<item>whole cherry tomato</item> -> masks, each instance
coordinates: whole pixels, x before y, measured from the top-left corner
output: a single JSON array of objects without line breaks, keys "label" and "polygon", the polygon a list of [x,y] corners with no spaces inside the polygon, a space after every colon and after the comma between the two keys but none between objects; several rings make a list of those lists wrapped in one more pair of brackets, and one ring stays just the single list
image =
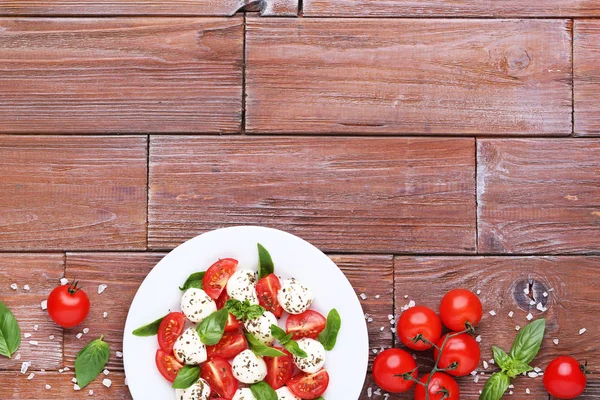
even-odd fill
[{"label": "whole cherry tomato", "polygon": [[414,381],[405,379],[402,375],[412,371],[411,376],[417,378],[417,366],[415,361],[409,353],[401,349],[394,348],[385,350],[378,355],[374,361],[372,370],[374,379],[377,385],[386,392],[395,393],[407,392],[415,383]]},{"label": "whole cherry tomato", "polygon": [[550,362],[544,373],[543,380],[544,385],[547,391],[553,396],[560,399],[572,399],[577,397],[583,393],[587,383],[587,379],[585,373],[585,367],[579,364],[577,360],[569,356],[559,356]]},{"label": "whole cherry tomato", "polygon": [[[415,306],[403,312],[400,317],[398,322],[397,329],[398,337],[405,346],[415,350],[426,350],[432,347],[440,338],[442,331],[442,326],[439,316],[431,309],[424,306]],[[419,337],[427,341],[418,340]]]},{"label": "whole cherry tomato", "polygon": [[448,292],[442,299],[440,307],[440,314],[442,322],[449,329],[455,331],[463,331],[469,324],[473,327],[478,325],[482,317],[482,305],[478,296],[470,291],[465,289],[456,289]]},{"label": "whole cherry tomato", "polygon": [[[444,373],[436,372],[431,379],[428,386],[429,400],[460,400],[460,391],[457,382],[450,376]],[[427,400],[426,390],[427,382],[431,374],[427,374],[420,379],[420,382],[426,385],[416,385],[415,390],[415,400]]]},{"label": "whole cherry tomato", "polygon": [[[465,376],[475,370],[480,360],[480,347],[476,340],[468,334],[462,333],[448,338],[444,345],[445,337],[454,333],[443,336],[436,345],[442,350],[442,354],[439,359],[439,368],[445,369],[448,374],[455,376]],[[434,359],[438,358],[439,351],[436,347],[434,351]]]},{"label": "whole cherry tomato", "polygon": [[47,300],[47,309],[49,315],[55,323],[64,328],[72,328],[84,321],[88,314],[90,309],[90,302],[88,296],[84,291],[77,287],[78,282],[73,281],[71,284],[59,286],[52,290]]}]

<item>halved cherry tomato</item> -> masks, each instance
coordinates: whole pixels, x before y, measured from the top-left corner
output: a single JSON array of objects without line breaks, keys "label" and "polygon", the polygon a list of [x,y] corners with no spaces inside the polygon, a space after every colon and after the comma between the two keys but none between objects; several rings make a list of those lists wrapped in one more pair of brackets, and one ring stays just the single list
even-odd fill
[{"label": "halved cherry tomato", "polygon": [[[238,320],[235,316],[229,313],[227,322],[225,328],[225,332],[233,331],[237,330],[243,326],[242,322]],[[224,290],[216,301],[216,305],[218,310],[222,309],[225,305],[225,304],[230,298],[226,291]]]},{"label": "halved cherry tomato", "polygon": [[226,359],[231,359],[233,358],[248,347],[245,337],[241,331],[237,330],[238,331],[225,332],[222,337],[222,338],[216,345],[207,347],[207,355],[209,358],[216,357],[220,357]]},{"label": "halved cherry tomato", "polygon": [[264,360],[267,366],[267,375],[264,380],[274,389],[276,390],[287,384],[292,377],[294,369],[293,358],[290,352],[283,348],[275,347],[274,348],[285,353],[285,356],[273,357],[264,357]]},{"label": "halved cherry tomato", "polygon": [[310,400],[315,399],[322,395],[327,389],[329,382],[329,376],[326,370],[323,369],[318,372],[313,374],[301,373],[295,376],[288,382],[287,386],[293,394],[301,399]]},{"label": "halved cherry tomato", "polygon": [[225,258],[216,262],[207,270],[203,279],[203,283],[204,291],[213,299],[217,300],[225,288],[228,280],[233,275],[238,264],[237,260],[229,258]]},{"label": "halved cherry tomato", "polygon": [[201,377],[208,382],[212,391],[218,395],[227,399],[231,399],[237,390],[239,385],[233,374],[231,364],[226,360],[219,357],[213,357],[207,362],[203,364],[201,371]]},{"label": "halved cherry tomato", "polygon": [[259,304],[267,310],[265,311],[271,311],[279,319],[282,315],[284,310],[279,303],[277,296],[278,291],[282,288],[278,277],[274,274],[269,274],[258,281],[256,285],[256,291],[258,296]]},{"label": "halved cherry tomato", "polygon": [[[445,373],[455,376],[465,376],[474,371],[480,361],[480,347],[476,340],[468,334],[463,333],[456,336],[449,338],[443,346],[442,345],[447,335],[443,336],[437,343],[437,347],[434,351],[434,359],[438,358],[439,351],[438,348],[441,348],[442,354],[439,359],[439,368],[446,369]],[[457,366],[453,369],[449,369],[454,362]]]},{"label": "halved cherry tomato", "polygon": [[178,372],[183,366],[183,365],[178,362],[174,356],[163,351],[159,349],[156,353],[155,360],[158,369],[162,376],[170,382],[174,382]]},{"label": "halved cherry tomato", "polygon": [[293,334],[292,338],[295,340],[306,337],[308,338],[317,339],[319,333],[326,327],[326,318],[318,312],[312,310],[308,310],[303,313],[299,314],[290,315],[287,320],[286,325],[286,330],[288,334]]},{"label": "halved cherry tomato", "polygon": [[159,345],[164,352],[168,354],[172,353],[174,344],[176,340],[183,332],[185,323],[185,315],[181,312],[172,312],[164,317],[159,327],[157,336]]}]

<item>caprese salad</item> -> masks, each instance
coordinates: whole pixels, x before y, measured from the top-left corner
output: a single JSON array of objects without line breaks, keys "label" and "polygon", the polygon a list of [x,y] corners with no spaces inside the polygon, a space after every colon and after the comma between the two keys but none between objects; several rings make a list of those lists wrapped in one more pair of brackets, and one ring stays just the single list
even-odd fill
[{"label": "caprese salad", "polygon": [[329,376],[325,368],[326,352],[334,348],[341,323],[339,313],[333,308],[326,317],[310,308],[315,296],[310,289],[293,278],[284,279],[274,274],[274,264],[267,250],[258,243],[258,271],[239,267],[237,260],[230,258],[220,259],[205,271],[192,274],[180,288],[182,292],[180,312],[172,312],[153,322],[135,330],[133,334],[139,336],[157,335],[159,348],[155,357],[157,367],[162,376],[172,384],[178,400],[291,400],[321,398],[329,384]]}]

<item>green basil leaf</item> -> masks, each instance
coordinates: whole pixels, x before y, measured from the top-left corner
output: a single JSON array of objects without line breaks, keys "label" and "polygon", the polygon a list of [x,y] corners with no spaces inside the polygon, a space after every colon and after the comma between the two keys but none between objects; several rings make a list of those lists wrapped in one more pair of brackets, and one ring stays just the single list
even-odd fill
[{"label": "green basil leaf", "polygon": [[257,383],[250,386],[252,393],[257,400],[278,400],[278,396],[274,389],[270,385],[263,381]]},{"label": "green basil leaf", "polygon": [[268,251],[261,244],[257,244],[258,250],[259,259],[258,270],[258,278],[260,279],[270,274],[274,273],[274,265],[271,257]]},{"label": "green basil leaf", "polygon": [[221,341],[228,318],[228,310],[224,308],[214,312],[200,322],[196,329],[201,341],[206,345],[214,345]]},{"label": "green basil leaf", "polygon": [[0,302],[0,355],[10,358],[14,352],[18,349],[21,343],[21,332],[17,321],[14,315],[4,303]]},{"label": "green basil leaf", "polygon": [[196,366],[185,365],[179,370],[175,380],[172,385],[173,388],[178,389],[186,389],[193,385],[199,379],[200,375],[200,367]]},{"label": "green basil leaf", "polygon": [[75,374],[78,386],[82,389],[95,379],[103,370],[110,357],[110,349],[107,343],[103,341],[103,335],[100,338],[92,341],[85,346],[78,354],[75,361]]},{"label": "green basil leaf", "polygon": [[283,345],[291,354],[300,358],[305,358],[308,356],[306,352],[299,347],[298,343],[294,340],[290,340]]},{"label": "green basil leaf", "polygon": [[258,340],[254,335],[249,332],[245,332],[245,335],[248,342],[249,348],[256,354],[260,356],[277,357],[285,355],[286,354],[274,348],[268,346]]},{"label": "green basil leaf", "polygon": [[292,334],[286,334],[286,331],[276,325],[272,324],[270,328],[272,335],[292,354],[296,356],[301,358],[305,358],[308,356],[306,352],[299,347],[298,343],[294,340],[292,340]]},{"label": "green basil leaf", "polygon": [[239,320],[244,321],[257,318],[263,315],[266,309],[259,305],[254,305],[250,304],[248,300],[241,302],[235,299],[230,299],[226,302],[225,307],[226,309]]},{"label": "green basil leaf", "polygon": [[331,351],[335,346],[337,340],[337,336],[341,327],[341,317],[336,309],[332,309],[327,316],[327,320],[325,329],[319,334],[318,339],[327,351]]},{"label": "green basil leaf", "polygon": [[479,395],[479,400],[497,400],[501,399],[503,395],[508,388],[510,384],[510,379],[505,373],[501,372],[497,372],[492,375],[488,380],[480,396]]},{"label": "green basil leaf", "polygon": [[528,372],[534,369],[534,368],[527,364],[519,360],[510,359],[509,363],[509,367],[506,372],[506,373],[509,377],[514,378],[518,375],[519,375],[525,372]]},{"label": "green basil leaf", "polygon": [[510,364],[511,359],[509,355],[503,350],[495,346],[492,346],[493,353],[494,357],[494,359],[499,368],[500,368],[504,371],[507,371],[510,367],[509,362]]},{"label": "green basil leaf", "polygon": [[148,324],[136,329],[132,332],[134,334],[133,335],[142,337],[153,336],[157,334],[158,332],[159,327],[164,317],[162,317]]},{"label": "green basil leaf", "polygon": [[185,282],[183,286],[179,287],[180,291],[184,291],[190,288],[194,288],[203,289],[203,279],[205,274],[205,270],[201,272],[197,272],[190,275]]},{"label": "green basil leaf", "polygon": [[545,319],[540,319],[535,321],[534,321],[519,331],[516,337],[510,352],[510,356],[515,360],[518,360],[528,365],[535,357],[538,353],[542,343],[545,329]]}]

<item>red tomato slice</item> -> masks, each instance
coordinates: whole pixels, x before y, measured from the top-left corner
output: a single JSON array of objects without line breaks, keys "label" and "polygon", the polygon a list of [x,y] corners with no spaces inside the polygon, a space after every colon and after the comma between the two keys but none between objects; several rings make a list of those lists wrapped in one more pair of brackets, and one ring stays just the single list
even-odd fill
[{"label": "red tomato slice", "polygon": [[217,300],[225,288],[228,280],[233,274],[238,264],[237,260],[229,258],[225,258],[216,262],[207,270],[203,279],[203,283],[204,291],[213,299]]},{"label": "red tomato slice", "polygon": [[176,340],[183,332],[185,323],[185,315],[181,312],[172,312],[163,318],[158,330],[158,342],[161,349],[168,354],[172,353],[174,344]]},{"label": "red tomato slice", "polygon": [[277,347],[273,347],[285,353],[285,356],[273,357],[264,357],[264,360],[267,366],[267,375],[264,380],[275,390],[276,390],[287,384],[292,377],[294,370],[293,358],[290,352],[283,348]]},{"label": "red tomato slice", "polygon": [[[225,328],[225,332],[233,331],[237,330],[241,328],[243,324],[233,315],[229,313],[227,322]],[[216,305],[218,310],[222,309],[229,298],[229,296],[225,290],[224,290],[216,301]]]},{"label": "red tomato slice", "polygon": [[303,313],[289,316],[286,323],[286,330],[288,334],[292,333],[294,341],[295,340],[306,337],[308,338],[317,339],[319,333],[326,327],[326,318],[318,312],[312,310],[308,310]]},{"label": "red tomato slice", "polygon": [[225,332],[221,340],[216,345],[207,347],[207,355],[209,358],[216,357],[220,357],[226,359],[231,359],[244,350],[248,348],[246,340],[242,332],[238,330],[237,331]]},{"label": "red tomato slice", "polygon": [[279,319],[282,315],[284,310],[279,303],[277,298],[277,294],[281,287],[278,277],[274,274],[269,274],[258,281],[256,285],[256,290],[260,305],[264,307],[267,311],[271,311]]},{"label": "red tomato slice", "polygon": [[156,353],[155,360],[158,369],[162,376],[170,382],[174,382],[178,372],[183,366],[176,360],[174,356],[167,353],[159,349]]},{"label": "red tomato slice", "polygon": [[329,383],[329,376],[326,370],[322,369],[321,371],[313,374],[301,373],[295,376],[288,382],[287,386],[293,394],[301,399],[311,400],[320,397],[326,390]]},{"label": "red tomato slice", "polygon": [[201,377],[208,382],[213,392],[222,397],[230,399],[234,396],[239,386],[238,382],[233,375],[232,368],[228,361],[219,357],[213,357],[207,362],[203,364],[201,371]]}]

